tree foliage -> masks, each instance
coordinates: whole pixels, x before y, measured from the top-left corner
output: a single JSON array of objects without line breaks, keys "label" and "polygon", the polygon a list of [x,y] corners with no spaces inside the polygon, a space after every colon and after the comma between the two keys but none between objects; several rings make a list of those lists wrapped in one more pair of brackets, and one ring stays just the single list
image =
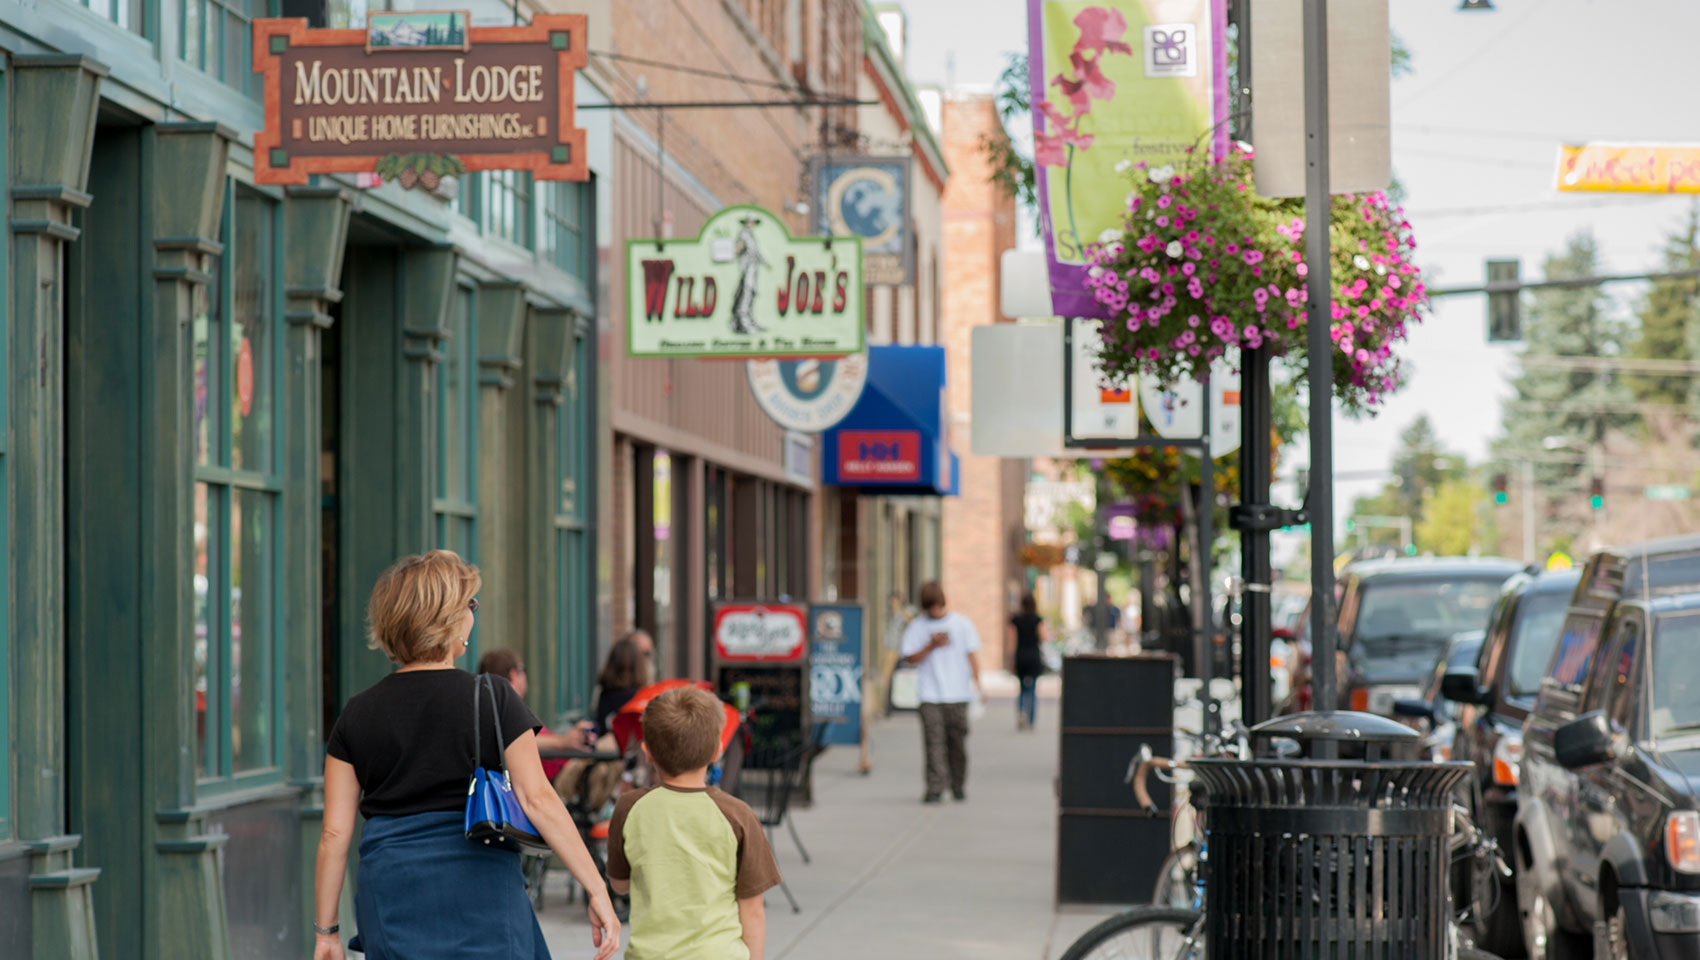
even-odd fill
[{"label": "tree foliage", "polygon": [[[1628,348],[1629,356],[1638,359],[1667,360],[1688,360],[1693,357],[1698,324],[1694,321],[1700,313],[1700,278],[1689,277],[1654,281],[1649,292],[1639,307],[1640,333]],[[1700,208],[1691,208],[1685,224],[1668,237],[1663,255],[1663,272],[1700,269]],[[1653,374],[1631,374],[1624,377],[1625,387],[1641,402],[1665,404],[1687,404],[1690,399],[1689,376],[1672,377]]]},{"label": "tree foliage", "polygon": [[1466,479],[1455,478],[1447,480],[1429,491],[1423,499],[1421,510],[1422,520],[1415,526],[1415,541],[1420,550],[1440,556],[1464,556],[1488,540],[1481,508],[1484,497],[1478,485]]}]

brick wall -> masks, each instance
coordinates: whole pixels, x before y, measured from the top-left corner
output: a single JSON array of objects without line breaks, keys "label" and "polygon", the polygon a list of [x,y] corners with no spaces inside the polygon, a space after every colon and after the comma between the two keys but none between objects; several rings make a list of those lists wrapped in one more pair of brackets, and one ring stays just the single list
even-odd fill
[{"label": "brick wall", "polygon": [[1004,321],[999,309],[1000,255],[1014,245],[1015,202],[989,181],[989,167],[979,146],[982,135],[1003,136],[991,96],[947,97],[943,107],[943,149],[951,174],[945,193],[944,322],[940,339],[947,349],[953,449],[961,456],[961,496],[945,500],[943,522],[943,581],[956,609],[974,620],[985,644],[981,666],[1001,669],[1011,587],[1017,573],[1012,556],[1015,531],[1020,529],[1021,464],[970,455],[971,409],[971,333],[976,326]]}]

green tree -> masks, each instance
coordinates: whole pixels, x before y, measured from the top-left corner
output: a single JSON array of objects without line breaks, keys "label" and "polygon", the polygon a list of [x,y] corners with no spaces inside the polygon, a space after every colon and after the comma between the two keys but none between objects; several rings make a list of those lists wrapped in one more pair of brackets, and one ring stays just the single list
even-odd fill
[{"label": "green tree", "polygon": [[1461,478],[1465,472],[1463,458],[1450,453],[1443,448],[1431,422],[1425,413],[1401,433],[1401,444],[1393,459],[1393,473],[1396,491],[1395,499],[1400,508],[1397,512],[1413,517],[1414,521],[1423,515],[1426,498],[1448,480]]},{"label": "green tree", "polygon": [[1483,494],[1477,484],[1461,478],[1452,478],[1445,481],[1428,492],[1422,504],[1422,519],[1415,528],[1415,539],[1419,549],[1440,556],[1457,556],[1467,554],[1485,540],[1486,526],[1482,517]]},{"label": "green tree", "polygon": [[[1639,309],[1640,333],[1629,349],[1629,355],[1637,359],[1688,360],[1694,356],[1691,340],[1696,336],[1695,319],[1700,309],[1700,278],[1690,277],[1655,281]],[[1685,225],[1668,237],[1663,256],[1663,271],[1700,270],[1700,208],[1691,207]],[[1649,374],[1625,376],[1625,385],[1638,400],[1651,403],[1680,404],[1689,402],[1690,378],[1685,376],[1671,377]]]},{"label": "green tree", "polygon": [[[1634,398],[1621,381],[1610,372],[1565,365],[1564,359],[1607,358],[1624,355],[1625,325],[1608,314],[1600,288],[1547,288],[1534,291],[1524,320],[1525,345],[1513,383],[1513,397],[1505,404],[1500,454],[1511,460],[1532,456],[1539,458],[1557,451],[1556,459],[1573,458],[1574,462],[1540,462],[1536,468],[1537,483],[1550,492],[1578,490],[1589,452],[1599,446],[1607,432],[1636,420],[1622,410]],[[1551,279],[1599,274],[1598,250],[1591,233],[1585,231],[1571,238],[1563,252],[1546,258],[1545,275]]]}]

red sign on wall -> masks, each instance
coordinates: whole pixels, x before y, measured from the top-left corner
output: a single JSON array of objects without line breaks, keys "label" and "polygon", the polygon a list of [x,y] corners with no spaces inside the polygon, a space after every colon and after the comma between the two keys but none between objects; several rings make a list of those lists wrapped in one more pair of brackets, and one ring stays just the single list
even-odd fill
[{"label": "red sign on wall", "polygon": [[728,604],[717,609],[714,616],[713,634],[716,655],[721,662],[792,662],[802,660],[806,649],[807,637],[804,611],[799,607],[757,604]]},{"label": "red sign on wall", "polygon": [[856,431],[845,430],[838,433],[838,471],[841,482],[919,482],[921,478],[921,436],[918,430],[878,430]]}]

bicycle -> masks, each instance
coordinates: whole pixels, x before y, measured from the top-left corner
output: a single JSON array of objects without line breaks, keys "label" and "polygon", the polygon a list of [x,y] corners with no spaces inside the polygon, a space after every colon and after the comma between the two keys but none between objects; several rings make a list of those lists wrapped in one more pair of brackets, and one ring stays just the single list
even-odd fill
[{"label": "bicycle", "polygon": [[[1187,882],[1190,906],[1154,905],[1138,906],[1115,915],[1094,926],[1072,944],[1059,960],[1206,960],[1205,924],[1207,907],[1200,865],[1208,860],[1207,836],[1200,828]],[[1478,882],[1485,871],[1497,871],[1506,876],[1510,873],[1494,839],[1478,829],[1464,805],[1453,803],[1455,829],[1449,848],[1454,862],[1466,858],[1474,868],[1470,879]],[[1451,956],[1456,960],[1498,960],[1497,956],[1478,949],[1459,934],[1461,923],[1482,905],[1474,898],[1459,911],[1450,883],[1446,894],[1454,909],[1450,930]],[[1148,748],[1144,748],[1131,766],[1128,778],[1138,801],[1149,809],[1155,809],[1145,785],[1150,772],[1185,769],[1185,762],[1151,756]],[[1496,888],[1497,880],[1488,876],[1492,883],[1473,882],[1474,890]],[[1218,750],[1227,748],[1225,738],[1208,738]],[[1194,811],[1195,822],[1202,828],[1202,814]],[[1171,860],[1182,851],[1177,850],[1170,855]],[[1160,880],[1158,891],[1166,890]]]}]

